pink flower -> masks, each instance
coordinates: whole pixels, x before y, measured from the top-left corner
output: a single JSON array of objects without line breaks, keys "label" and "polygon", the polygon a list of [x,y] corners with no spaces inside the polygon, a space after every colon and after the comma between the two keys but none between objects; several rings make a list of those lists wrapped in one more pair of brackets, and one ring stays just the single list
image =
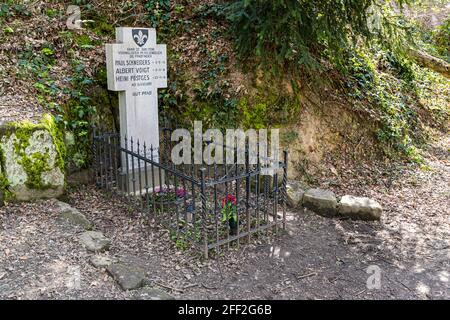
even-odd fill
[{"label": "pink flower", "polygon": [[179,198],[184,198],[186,195],[186,191],[182,188],[178,188],[176,191],[176,196]]}]

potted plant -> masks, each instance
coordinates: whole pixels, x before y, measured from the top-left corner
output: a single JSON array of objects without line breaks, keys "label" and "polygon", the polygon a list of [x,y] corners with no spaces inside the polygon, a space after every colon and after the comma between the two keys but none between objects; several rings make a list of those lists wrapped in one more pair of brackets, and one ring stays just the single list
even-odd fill
[{"label": "potted plant", "polygon": [[227,195],[229,196],[223,198],[222,201],[222,221],[223,223],[228,222],[228,223],[230,227],[230,235],[236,235],[238,230],[237,208],[237,203],[236,199],[234,195]]}]

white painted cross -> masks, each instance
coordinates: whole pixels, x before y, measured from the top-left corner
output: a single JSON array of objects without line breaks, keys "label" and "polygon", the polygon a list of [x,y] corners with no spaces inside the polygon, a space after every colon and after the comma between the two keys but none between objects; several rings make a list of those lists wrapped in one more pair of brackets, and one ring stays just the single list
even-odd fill
[{"label": "white painted cross", "polygon": [[[158,99],[158,88],[167,88],[167,54],[166,45],[157,45],[156,40],[156,29],[120,27],[116,29],[116,38],[117,44],[106,44],[108,90],[119,91],[120,127],[122,146],[126,135],[130,140],[131,136],[135,143],[139,140],[141,145],[146,144],[148,148],[152,145],[154,149],[159,149]],[[156,151],[154,161],[159,161]]]}]

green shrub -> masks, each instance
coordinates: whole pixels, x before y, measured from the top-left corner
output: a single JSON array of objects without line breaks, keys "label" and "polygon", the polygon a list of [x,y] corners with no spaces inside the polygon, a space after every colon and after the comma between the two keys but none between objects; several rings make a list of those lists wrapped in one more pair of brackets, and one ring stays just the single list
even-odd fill
[{"label": "green shrub", "polygon": [[242,115],[241,122],[245,129],[254,129],[258,130],[259,129],[266,128],[268,123],[267,114],[267,110],[268,106],[264,103],[258,103],[253,106],[249,105],[247,100],[245,98],[240,101],[240,114]]},{"label": "green shrub", "polygon": [[146,2],[144,6],[148,11],[148,16],[150,21],[150,25],[155,28],[157,28],[162,32],[168,28],[170,24],[171,14],[171,0],[151,0]]},{"label": "green shrub", "polygon": [[444,23],[435,30],[433,34],[433,37],[438,53],[442,56],[448,61],[450,62],[450,18],[446,19]]},{"label": "green shrub", "polygon": [[[388,10],[389,1],[383,6],[375,0],[244,0],[233,0],[227,10],[227,18],[231,22],[232,30],[236,37],[236,46],[241,57],[248,57],[255,56],[261,59],[268,69],[276,72],[280,69],[297,70],[300,64],[310,68],[318,65],[317,58],[326,52],[338,58],[344,49],[352,46],[358,38],[368,39],[375,38],[387,39],[395,36],[395,31],[400,28],[389,21]],[[371,6],[380,12],[380,29],[370,29],[367,11]],[[408,1],[399,0],[395,2],[401,5]],[[345,64],[346,60],[340,63]]]}]

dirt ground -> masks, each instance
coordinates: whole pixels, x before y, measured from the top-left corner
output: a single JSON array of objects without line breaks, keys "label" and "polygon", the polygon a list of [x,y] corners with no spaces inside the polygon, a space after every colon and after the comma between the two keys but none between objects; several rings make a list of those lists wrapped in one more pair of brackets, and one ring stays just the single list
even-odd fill
[{"label": "dirt ground", "polygon": [[[147,272],[149,283],[164,290],[179,299],[450,299],[450,137],[446,137],[429,148],[425,167],[403,166],[394,168],[396,175],[379,171],[376,177],[363,173],[349,177],[342,173],[340,182],[332,184],[332,188],[341,196],[346,193],[369,196],[379,201],[385,207],[381,222],[356,222],[347,220],[323,218],[311,212],[289,212],[288,232],[278,238],[245,247],[238,251],[231,250],[219,259],[204,261],[189,251],[177,250],[166,231],[157,227],[149,227],[147,220],[138,216],[123,203],[90,186],[70,191],[67,201],[86,215],[112,242],[108,255],[124,257],[144,267]],[[0,209],[0,299],[134,299],[139,291],[123,292],[105,270],[95,268],[89,264],[90,254],[78,243],[78,235],[83,231],[59,219],[53,200],[27,204],[12,204]],[[367,286],[368,266],[377,266],[381,272],[381,288],[369,290]],[[79,287],[73,285],[73,275],[78,272],[80,276]],[[373,173],[376,169],[366,168]]]}]

